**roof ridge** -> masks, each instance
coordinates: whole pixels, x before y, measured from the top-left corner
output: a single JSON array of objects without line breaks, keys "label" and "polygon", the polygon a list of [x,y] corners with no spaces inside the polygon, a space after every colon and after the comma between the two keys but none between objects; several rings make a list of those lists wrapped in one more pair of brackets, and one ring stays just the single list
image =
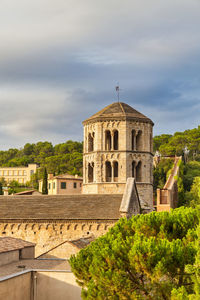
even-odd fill
[{"label": "roof ridge", "polygon": [[121,109],[125,116],[125,112],[121,102],[119,102]]}]

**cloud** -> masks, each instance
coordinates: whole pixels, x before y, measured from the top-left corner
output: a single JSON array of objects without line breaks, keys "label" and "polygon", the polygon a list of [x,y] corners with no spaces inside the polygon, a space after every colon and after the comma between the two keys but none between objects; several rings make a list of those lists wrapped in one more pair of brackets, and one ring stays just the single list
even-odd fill
[{"label": "cloud", "polygon": [[121,0],[99,1],[87,0],[83,1],[61,0],[37,0],[33,1],[21,0],[14,2],[10,0],[2,0],[1,4],[0,17],[0,102],[2,114],[0,125],[0,136],[3,144],[0,148],[19,147],[28,142],[35,142],[39,140],[49,140],[55,143],[62,142],[67,139],[73,139],[82,140],[82,121],[105,106],[116,100],[115,85],[119,81],[121,88],[121,99],[134,107],[152,119],[155,124],[155,134],[187,129],[198,125],[200,69],[200,35],[199,31],[200,21],[199,16],[200,2],[196,0],[172,0],[167,1],[153,0],[127,0],[123,2]]}]

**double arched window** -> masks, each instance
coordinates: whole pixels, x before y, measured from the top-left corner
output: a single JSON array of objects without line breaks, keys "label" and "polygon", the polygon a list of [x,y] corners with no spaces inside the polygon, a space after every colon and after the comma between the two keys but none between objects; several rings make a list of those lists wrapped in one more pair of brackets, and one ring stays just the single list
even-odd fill
[{"label": "double arched window", "polygon": [[106,172],[105,181],[108,182],[118,182],[118,176],[119,172],[118,163],[117,161],[113,161],[112,164],[110,161],[106,161],[105,164],[105,174]]},{"label": "double arched window", "polygon": [[142,182],[142,163],[140,160],[137,164],[136,161],[132,161],[132,177],[134,177],[137,183],[138,182]]},{"label": "double arched window", "polygon": [[117,131],[116,129],[111,132],[110,130],[106,130],[105,133],[105,150],[110,151],[114,150],[118,150],[119,146],[119,136],[118,129]]},{"label": "double arched window", "polygon": [[136,131],[134,130],[132,130],[131,133],[131,147],[132,151],[142,151],[143,146],[142,143],[142,132],[140,129],[136,135]]}]

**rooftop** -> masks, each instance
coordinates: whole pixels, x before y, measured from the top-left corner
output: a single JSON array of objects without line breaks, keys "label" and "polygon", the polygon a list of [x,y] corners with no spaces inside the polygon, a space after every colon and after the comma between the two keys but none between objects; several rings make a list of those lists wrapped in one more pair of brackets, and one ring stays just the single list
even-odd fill
[{"label": "rooftop", "polygon": [[50,259],[22,259],[22,260],[5,265],[0,267],[0,280],[3,280],[6,276],[10,276],[26,271],[32,271],[43,270],[48,271],[46,270],[53,271],[51,270],[64,271],[71,271],[70,266],[68,261],[67,260],[55,259],[54,260]]},{"label": "rooftop", "polygon": [[47,220],[51,219],[62,220],[118,220],[120,217],[120,206],[122,199],[122,195],[117,194],[109,195],[104,194],[104,195],[81,194],[79,195],[43,195],[35,196],[29,195],[25,196],[0,196],[0,220]]},{"label": "rooftop", "polygon": [[88,122],[95,121],[102,119],[129,119],[138,121],[143,122],[147,122],[152,124],[153,126],[153,122],[150,119],[133,108],[127,104],[122,102],[115,102],[107,106],[89,118],[84,121],[83,124]]},{"label": "rooftop", "polygon": [[8,237],[0,237],[0,253],[16,250],[22,249],[26,247],[36,246],[34,245],[36,244],[26,241],[16,238]]},{"label": "rooftop", "polygon": [[70,243],[75,246],[79,249],[85,248],[87,246],[93,241],[94,241],[95,238],[93,237],[84,237],[86,238],[81,238],[76,240],[68,241]]}]

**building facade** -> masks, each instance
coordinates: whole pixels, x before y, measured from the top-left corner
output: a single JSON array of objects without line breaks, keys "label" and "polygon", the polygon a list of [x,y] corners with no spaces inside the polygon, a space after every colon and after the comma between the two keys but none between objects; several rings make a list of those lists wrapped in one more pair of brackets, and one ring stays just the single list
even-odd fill
[{"label": "building facade", "polygon": [[[53,174],[49,174],[48,177],[48,194],[51,195],[66,195],[81,194],[82,192],[82,188],[83,178],[77,175],[74,176],[69,174],[65,174],[56,176],[53,176]],[[39,183],[39,191],[42,192],[42,190],[43,180],[40,180]]]},{"label": "building facade", "polygon": [[6,181],[8,183],[14,180],[21,184],[25,184],[27,182],[31,180],[31,175],[32,175],[37,172],[36,171],[38,167],[37,164],[28,164],[28,166],[26,167],[0,167],[0,178],[3,177]]},{"label": "building facade", "polygon": [[129,177],[135,177],[140,200],[144,203],[152,207],[153,203],[153,150],[153,141],[152,136],[153,122],[148,118],[125,103],[120,102],[116,102],[106,107],[83,122],[84,128],[83,184],[83,194],[111,194],[115,193],[123,194],[126,182]]}]

